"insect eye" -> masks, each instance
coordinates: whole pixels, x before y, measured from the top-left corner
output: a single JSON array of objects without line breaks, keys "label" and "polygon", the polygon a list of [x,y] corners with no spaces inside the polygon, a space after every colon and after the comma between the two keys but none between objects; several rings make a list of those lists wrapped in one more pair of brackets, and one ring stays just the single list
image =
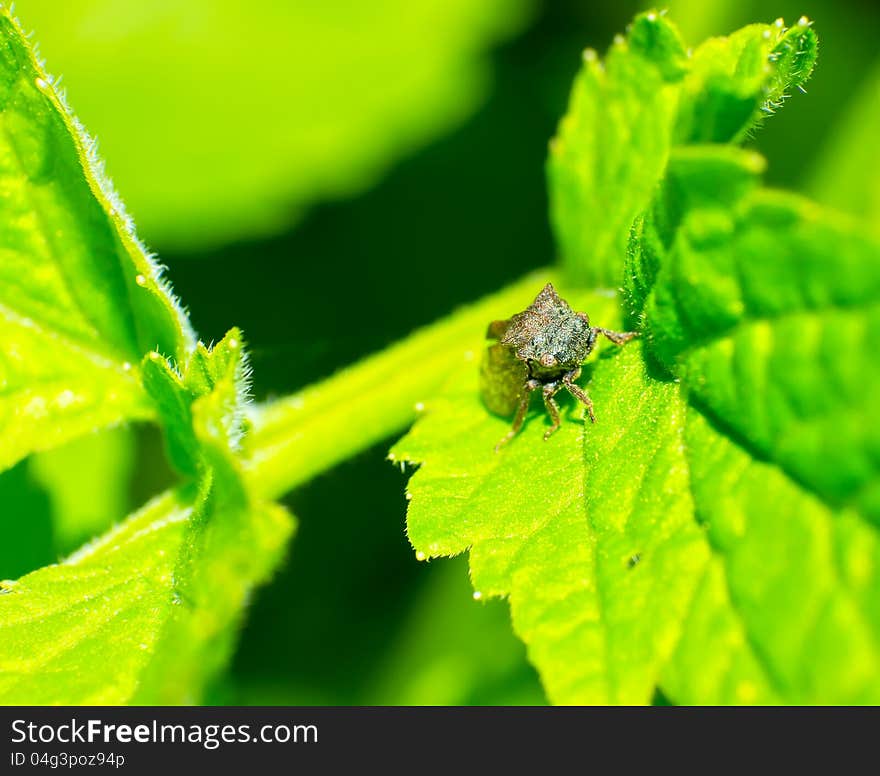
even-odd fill
[{"label": "insect eye", "polygon": [[540,362],[543,366],[547,367],[551,367],[556,365],[557,361],[556,357],[550,354],[546,354],[541,357]]}]

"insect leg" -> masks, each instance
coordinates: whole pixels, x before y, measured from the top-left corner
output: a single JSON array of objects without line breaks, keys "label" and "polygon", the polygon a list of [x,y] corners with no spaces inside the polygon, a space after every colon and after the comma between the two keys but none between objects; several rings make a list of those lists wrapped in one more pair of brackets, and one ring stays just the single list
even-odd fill
[{"label": "insect leg", "polygon": [[585,391],[574,382],[581,374],[581,368],[580,367],[567,373],[563,376],[562,381],[569,393],[584,404],[591,421],[596,422],[592,401]]},{"label": "insect leg", "polygon": [[544,384],[542,393],[545,406],[552,421],[552,426],[544,433],[544,441],[548,440],[552,434],[556,432],[560,426],[560,420],[559,409],[553,397],[562,388],[558,382]]},{"label": "insect leg", "polygon": [[533,378],[526,381],[524,384],[516,414],[510,431],[496,444],[495,449],[496,453],[519,432],[522,426],[527,412],[532,391],[540,387],[541,382]]},{"label": "insect leg", "polygon": [[600,327],[592,327],[597,331],[614,343],[621,346],[638,335],[638,332],[617,332]]}]

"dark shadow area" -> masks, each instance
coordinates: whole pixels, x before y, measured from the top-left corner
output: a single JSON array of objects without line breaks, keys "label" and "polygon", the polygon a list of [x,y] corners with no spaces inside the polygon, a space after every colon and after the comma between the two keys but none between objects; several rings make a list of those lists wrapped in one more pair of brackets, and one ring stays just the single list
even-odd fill
[{"label": "dark shadow area", "polygon": [[3,537],[0,541],[0,579],[15,579],[29,572],[58,560],[54,547],[50,502],[42,487],[29,476],[27,463],[21,462],[0,476],[0,503],[2,507],[2,527]]},{"label": "dark shadow area", "polygon": [[424,581],[424,565],[417,562],[404,534],[404,475],[385,460],[388,443],[383,443],[320,477],[288,498],[285,503],[301,521],[286,564],[269,587],[261,592],[249,613],[249,623],[237,657],[235,674],[261,683],[284,682],[297,690],[304,702],[356,703],[378,658],[394,643],[400,621]]},{"label": "dark shadow area", "polygon": [[257,398],[290,391],[314,381],[444,315],[457,306],[498,289],[529,270],[553,262],[554,248],[548,222],[544,166],[547,144],[565,107],[572,79],[580,65],[582,47],[609,41],[623,8],[614,12],[614,20],[594,19],[577,2],[550,2],[526,36],[497,52],[495,87],[484,107],[463,127],[400,164],[372,191],[357,199],[318,206],[297,228],[277,238],[238,244],[217,253],[177,258],[163,253],[176,291],[188,303],[194,324],[204,341],[219,340],[232,324],[241,326],[250,345]]}]

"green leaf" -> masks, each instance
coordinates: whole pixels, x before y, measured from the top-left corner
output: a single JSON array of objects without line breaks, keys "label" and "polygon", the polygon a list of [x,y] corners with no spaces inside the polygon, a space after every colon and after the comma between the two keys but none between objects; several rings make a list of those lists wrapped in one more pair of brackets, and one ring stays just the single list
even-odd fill
[{"label": "green leaf", "polygon": [[[116,529],[58,565],[45,567],[15,581],[0,584],[0,637],[4,646],[0,659],[0,702],[7,704],[53,704],[196,703],[202,688],[228,656],[235,627],[251,587],[264,580],[290,533],[290,519],[281,507],[261,505],[245,510],[233,505],[218,503],[210,487],[195,500],[177,492],[155,500]],[[186,560],[197,552],[198,569]]]},{"label": "green leaf", "polygon": [[[634,260],[640,244],[649,244],[661,266],[644,309],[654,354],[680,378],[698,412],[691,410],[688,432],[696,513],[706,524],[719,558],[704,578],[691,621],[664,686],[670,696],[685,702],[785,701],[799,703],[876,703],[880,693],[880,604],[878,600],[877,469],[878,369],[870,355],[880,334],[880,247],[848,224],[791,195],[728,184],[743,174],[729,157],[728,175],[717,175],[716,191],[739,190],[733,202],[723,203],[692,181],[699,164],[713,164],[718,149],[699,149],[670,166],[670,190],[686,193],[672,209],[663,196],[641,230],[652,238],[634,241]],[[745,669],[742,644],[746,642],[765,676],[737,676],[733,666]]]},{"label": "green leaf", "polygon": [[161,278],[158,266],[138,242],[130,222],[100,171],[93,145],[61,99],[5,6],[0,12],[0,192],[4,202],[4,225],[0,233],[0,314],[3,330],[0,346],[0,469],[6,468],[33,451],[48,449],[83,433],[128,419],[150,417],[152,410],[139,384],[138,365],[144,353],[154,349],[180,360],[193,342],[188,323]]},{"label": "green leaf", "polygon": [[648,206],[673,148],[695,142],[738,143],[795,88],[808,79],[816,60],[817,39],[806,18],[787,31],[782,25],[751,25],[728,37],[709,39],[688,56],[673,25],[658,13],[638,15],[625,38],[619,36],[602,63],[590,49],[585,54],[585,65],[574,85],[569,108],[551,145],[548,168],[552,220],[569,282],[585,286],[618,287],[628,232],[633,220]]},{"label": "green leaf", "polygon": [[172,371],[164,359],[147,357],[156,374],[169,377],[160,390],[179,395],[189,425],[184,427],[182,417],[165,411],[168,401],[159,401],[170,447],[186,439],[185,453],[197,456],[189,461],[196,481],[153,502],[120,526],[59,565],[42,568],[14,582],[5,583],[0,598],[0,638],[5,646],[0,661],[0,703],[137,703],[156,704],[196,702],[204,688],[229,658],[243,607],[253,587],[266,579],[278,560],[293,526],[283,508],[253,500],[245,487],[233,447],[241,415],[239,402],[244,360],[240,337],[235,330],[210,351],[200,346],[182,376]]},{"label": "green leaf", "polygon": [[150,243],[165,247],[198,248],[287,228],[314,201],[353,195],[374,183],[391,164],[464,121],[483,101],[490,81],[489,47],[520,29],[529,15],[530,0],[377,0],[368,4],[350,0],[315,3],[256,0],[245,5],[227,0],[203,0],[140,6],[108,0],[67,0],[62,14],[53,0],[27,0],[18,7],[26,25],[33,27],[53,70],[63,74],[79,114],[100,139],[112,173]]},{"label": "green leaf", "polygon": [[[672,372],[682,379],[697,402],[760,457],[773,460],[789,475],[835,508],[851,507],[873,521],[880,520],[880,483],[878,479],[880,367],[869,355],[880,343],[880,246],[855,226],[825,214],[814,205],[792,195],[753,188],[732,203],[720,203],[692,181],[694,171],[718,158],[715,149],[694,150],[670,165],[670,187],[689,194],[677,197],[675,220],[661,204],[643,228],[649,233],[660,220],[665,237],[650,241],[664,255],[644,311],[653,353]],[[718,191],[737,190],[727,182],[742,175],[735,170],[715,180]]]},{"label": "green leaf", "polygon": [[662,673],[661,685],[667,697],[682,704],[709,703],[876,704],[880,698],[880,554],[877,530],[849,510],[834,510],[786,475],[778,465],[760,460],[692,407],[688,412],[685,437],[696,517],[704,527],[714,557],[702,574],[674,656]]},{"label": "green leaf", "polygon": [[5,703],[121,703],[132,697],[156,636],[155,613],[169,614],[174,600],[172,577],[174,562],[191,506],[170,495],[144,508],[113,533],[59,565],[47,567],[0,587],[0,630],[4,646],[0,661],[0,699]]},{"label": "green leaf", "polygon": [[574,84],[567,113],[560,123],[557,135],[551,142],[548,169],[552,219],[563,263],[570,272],[569,277],[585,284],[613,287],[619,283],[621,246],[619,239],[649,200],[654,186],[661,176],[671,143],[677,91],[686,67],[685,49],[673,27],[664,19],[653,14],[638,16],[627,39],[620,38],[610,49],[604,63],[599,61],[594,50],[584,51],[584,65]]},{"label": "green leaf", "polygon": [[146,665],[137,691],[130,700],[138,704],[197,703],[207,683],[225,667],[232,655],[246,607],[255,587],[265,582],[280,562],[293,530],[293,519],[283,506],[267,503],[235,503],[226,499],[225,489],[215,485],[214,494],[208,497],[203,511],[195,512],[179,552],[174,578],[178,583],[172,594],[172,611],[164,622],[150,663]]}]

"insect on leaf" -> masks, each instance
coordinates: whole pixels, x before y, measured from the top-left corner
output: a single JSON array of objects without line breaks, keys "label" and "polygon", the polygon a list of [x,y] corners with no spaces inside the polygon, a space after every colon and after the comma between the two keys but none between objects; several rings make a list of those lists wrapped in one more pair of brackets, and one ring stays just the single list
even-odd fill
[{"label": "insect on leaf", "polygon": [[[880,544],[878,534],[880,375],[872,355],[880,344],[880,246],[849,223],[800,198],[761,187],[762,158],[717,141],[734,140],[755,121],[754,87],[763,82],[769,99],[781,97],[779,78],[761,76],[767,50],[796,83],[810,71],[816,42],[807,23],[794,28],[752,27],[694,52],[677,133],[689,143],[672,149],[649,208],[614,238],[628,244],[623,298],[628,319],[644,336],[623,349],[606,348],[584,368],[584,384],[593,398],[598,423],[585,425],[575,404],[558,434],[544,443],[541,413],[531,412],[522,434],[497,456],[491,446],[502,425],[479,403],[475,369],[456,374],[393,454],[419,466],[409,483],[408,535],[420,558],[468,553],[476,597],[507,596],[516,633],[524,640],[552,702],[568,703],[648,703],[657,689],[676,703],[877,703],[880,696]],[[606,327],[620,324],[614,295],[570,291],[570,302]],[[702,71],[705,85],[694,91],[694,74]],[[732,108],[747,96],[738,118]]]},{"label": "insect on leaf", "polygon": [[[471,578],[481,596],[509,595],[515,632],[525,641],[551,700],[558,703],[645,703],[653,693],[656,671],[672,650],[695,582],[685,569],[703,567],[708,556],[699,528],[694,524],[681,446],[683,407],[675,385],[648,381],[638,343],[619,349],[609,343],[589,365],[589,388],[596,408],[597,424],[583,424],[582,410],[570,404],[561,430],[546,443],[541,412],[533,414],[521,434],[497,455],[493,446],[508,423],[487,413],[476,394],[474,374],[460,373],[452,377],[448,392],[429,404],[424,417],[394,449],[394,456],[422,464],[409,482],[408,534],[413,545],[427,557],[456,554],[470,548]],[[592,321],[616,323],[615,300],[583,292],[568,298],[577,309],[589,310]],[[640,600],[638,614],[624,601]]]}]

